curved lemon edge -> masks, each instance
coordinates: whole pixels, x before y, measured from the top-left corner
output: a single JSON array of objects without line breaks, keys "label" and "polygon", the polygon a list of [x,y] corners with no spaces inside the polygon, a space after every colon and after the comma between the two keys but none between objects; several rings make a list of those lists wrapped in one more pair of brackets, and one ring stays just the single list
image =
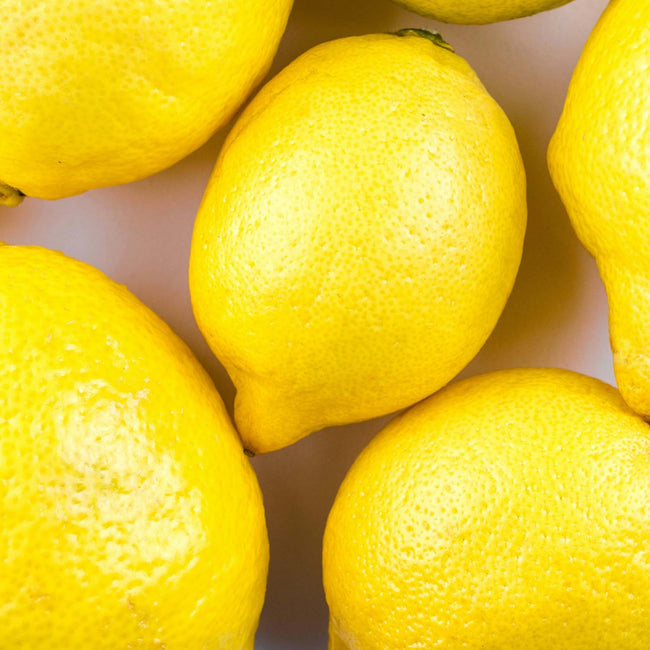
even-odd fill
[{"label": "curved lemon edge", "polygon": [[609,331],[614,371],[618,388],[623,398],[634,411],[646,420],[650,420],[650,356],[647,352],[650,348],[650,329],[647,325],[647,315],[650,311],[650,279],[642,269],[626,266],[623,262],[598,255],[596,259],[602,280],[607,294],[609,310]]},{"label": "curved lemon edge", "polygon": [[14,207],[20,204],[26,196],[21,191],[6,184],[0,182],[0,205],[3,205],[7,207]]},{"label": "curved lemon edge", "polygon": [[349,646],[342,640],[336,631],[333,623],[330,617],[328,628],[328,634],[329,638],[328,643],[328,650],[349,650]]},{"label": "curved lemon edge", "polygon": [[455,15],[451,16],[444,13],[439,14],[434,10],[427,10],[414,8],[408,0],[395,0],[396,3],[418,15],[450,25],[472,25],[479,26],[511,21],[529,17],[559,8],[573,1],[571,0],[555,0],[546,6],[529,10],[517,11],[513,14],[507,13],[490,15],[483,18],[479,18],[472,16]]},{"label": "curved lemon edge", "polygon": [[256,629],[254,629],[249,639],[245,642],[244,646],[242,646],[242,650],[255,650],[254,646],[255,644],[255,637]]}]

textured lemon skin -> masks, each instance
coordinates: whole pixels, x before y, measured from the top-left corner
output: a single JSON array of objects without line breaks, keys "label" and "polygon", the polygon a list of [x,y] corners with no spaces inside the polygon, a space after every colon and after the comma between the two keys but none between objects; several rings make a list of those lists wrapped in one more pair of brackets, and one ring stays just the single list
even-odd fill
[{"label": "textured lemon skin", "polygon": [[0,69],[5,71],[0,89],[0,181],[36,198],[55,199],[84,192],[89,189],[129,182],[166,168],[203,144],[218,127],[224,125],[267,71],[287,22],[292,0],[241,0],[234,2],[227,0],[129,0],[4,0],[0,25]]},{"label": "textured lemon skin", "polygon": [[435,648],[477,650],[646,650],[650,637],[650,427],[629,409],[615,389],[591,378],[554,369],[523,369],[496,372],[456,383],[397,418],[372,441],[355,462],[340,488],[327,523],[324,540],[324,584],[330,611],[330,650],[383,650],[387,648]]},{"label": "textured lemon skin", "polygon": [[650,4],[639,0],[614,0],[608,6],[587,42],[573,76],[563,112],[550,144],[548,155],[549,169],[579,238],[596,260],[608,294],[610,314],[610,334],[617,383],[623,396],[633,409],[650,418],[650,222],[650,41]]},{"label": "textured lemon skin", "polygon": [[200,328],[236,383],[235,419],[246,446],[258,453],[277,449],[325,426],[363,420],[399,409],[420,400],[445,384],[471,360],[493,329],[511,289],[519,265],[526,220],[525,177],[516,139],[508,120],[463,59],[421,36],[372,35],[333,41],[313,48],[286,68],[260,91],[235,125],[218,160],[196,221],[190,264],[191,299]]},{"label": "textured lemon skin", "polygon": [[412,11],[444,22],[466,24],[484,24],[513,19],[531,15],[567,4],[571,0],[429,0],[396,0],[399,4]]},{"label": "textured lemon skin", "polygon": [[169,328],[125,289],[86,265],[45,249],[0,245],[0,512],[0,634],[3,646],[18,650],[86,648],[105,649],[251,650],[265,591],[269,546],[258,484],[217,393],[203,369]]}]

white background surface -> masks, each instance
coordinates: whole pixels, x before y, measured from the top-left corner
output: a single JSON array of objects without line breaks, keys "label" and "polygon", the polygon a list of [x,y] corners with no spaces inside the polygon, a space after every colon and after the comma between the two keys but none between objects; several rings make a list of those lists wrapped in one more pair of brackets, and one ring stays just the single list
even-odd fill
[{"label": "white background surface", "polygon": [[[545,161],[546,147],[560,113],[571,74],[586,39],[606,4],[606,0],[577,0],[564,7],[526,19],[482,27],[445,25],[405,12],[387,0],[297,0],[272,73],[315,44],[338,37],[413,27],[437,28],[460,55],[466,58],[514,123],[528,174],[529,222],[522,265],[512,296],[490,340],[461,376],[513,366],[557,366],[576,370],[614,383],[608,339],[606,297],[593,262],[579,244],[550,181]],[[187,285],[187,268],[194,217],[227,127],[196,153],[169,170],[135,184],[90,192],[74,198],[51,203],[28,198],[18,209],[0,208],[0,239],[11,244],[37,244],[57,249],[94,265],[128,287],[176,330],[210,371],[228,407],[232,407],[233,387],[200,335],[192,316]],[[357,454],[388,418],[318,433],[287,449],[253,460],[265,498],[271,547],[271,562],[267,598],[257,639],[258,650],[326,648],[327,611],[320,577],[320,546],[326,518],[340,481]]]}]

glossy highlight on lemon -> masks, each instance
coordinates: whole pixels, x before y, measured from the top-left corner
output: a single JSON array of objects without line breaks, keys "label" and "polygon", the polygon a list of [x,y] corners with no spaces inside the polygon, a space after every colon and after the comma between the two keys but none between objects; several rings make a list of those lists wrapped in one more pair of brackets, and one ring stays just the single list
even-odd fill
[{"label": "glossy highlight on lemon", "polygon": [[548,159],[551,175],[566,208],[577,235],[596,261],[608,295],[610,335],[617,384],[623,396],[631,407],[645,417],[650,417],[650,243],[650,54],[650,3],[637,0],[613,0],[606,9],[588,40],[572,78],[563,112],[549,146]]},{"label": "glossy highlight on lemon", "polygon": [[189,350],[158,317],[125,289],[88,265],[41,248],[0,245],[0,513],[0,645],[13,650],[125,649],[192,650],[251,650],[267,583],[268,545],[261,495],[255,477],[214,385]]},{"label": "glossy highlight on lemon", "polygon": [[521,369],[495,372],[454,383],[391,422],[359,455],[341,486],[327,522],[323,554],[324,587],[330,610],[330,650],[384,650],[388,648],[549,650],[647,650],[650,631],[650,426],[630,410],[616,390],[600,381],[567,371],[550,369]]},{"label": "glossy highlight on lemon", "polygon": [[267,72],[287,22],[292,0],[237,0],[165,0],[4,0],[0,12],[0,70],[4,71],[0,92],[0,205],[15,205],[24,195],[46,199],[55,199],[78,194],[90,189],[134,181],[170,166],[202,145],[216,130],[227,122]]},{"label": "glossy highlight on lemon", "polygon": [[326,426],[364,420],[408,406],[441,388],[473,358],[495,326],[513,285],[521,255],[526,220],[525,175],[513,128],[467,63],[437,36],[420,30],[404,30],[398,34],[379,34],[335,40],[310,49],[271,80],[246,108],[225,143],[199,211],[193,237],[190,265],[192,303],[200,329],[236,384],[235,420],[247,448],[257,453],[278,449]]}]

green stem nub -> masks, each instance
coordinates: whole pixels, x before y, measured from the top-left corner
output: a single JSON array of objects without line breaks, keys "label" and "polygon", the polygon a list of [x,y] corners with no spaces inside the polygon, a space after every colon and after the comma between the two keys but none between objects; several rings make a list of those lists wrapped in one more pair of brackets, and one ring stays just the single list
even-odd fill
[{"label": "green stem nub", "polygon": [[455,51],[452,46],[444,40],[440,33],[418,28],[405,28],[393,33],[396,35],[401,37],[406,36],[416,36],[428,39],[433,43],[438,46],[453,52]]},{"label": "green stem nub", "polygon": [[0,182],[0,205],[11,207],[16,206],[21,203],[25,196],[21,191],[17,189]]}]

